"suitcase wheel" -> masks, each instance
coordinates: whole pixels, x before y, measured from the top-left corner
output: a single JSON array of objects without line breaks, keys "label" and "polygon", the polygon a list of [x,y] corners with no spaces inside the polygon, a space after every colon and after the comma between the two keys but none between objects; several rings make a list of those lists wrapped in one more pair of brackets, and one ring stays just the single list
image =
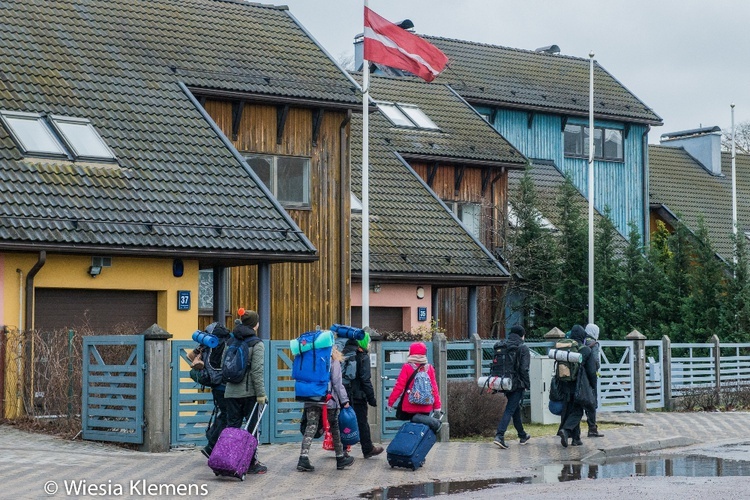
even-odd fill
[{"label": "suitcase wheel", "polygon": [[218,472],[214,472],[215,476],[219,476],[220,474]]},{"label": "suitcase wheel", "polygon": [[240,481],[244,481],[246,476],[244,475],[246,474],[242,474],[239,478]]}]

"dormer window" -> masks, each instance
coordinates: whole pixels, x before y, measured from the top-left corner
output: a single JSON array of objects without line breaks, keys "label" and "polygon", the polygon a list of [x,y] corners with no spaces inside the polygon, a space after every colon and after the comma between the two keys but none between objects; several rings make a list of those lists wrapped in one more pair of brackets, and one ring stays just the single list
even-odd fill
[{"label": "dormer window", "polygon": [[439,127],[417,106],[408,104],[394,103],[377,103],[379,109],[393,125],[399,127],[414,128],[430,130],[439,130]]},{"label": "dormer window", "polygon": [[115,156],[88,120],[82,118],[47,115],[36,113],[9,111],[0,111],[0,118],[14,140],[21,150],[24,156],[34,156],[74,160],[113,161]]}]

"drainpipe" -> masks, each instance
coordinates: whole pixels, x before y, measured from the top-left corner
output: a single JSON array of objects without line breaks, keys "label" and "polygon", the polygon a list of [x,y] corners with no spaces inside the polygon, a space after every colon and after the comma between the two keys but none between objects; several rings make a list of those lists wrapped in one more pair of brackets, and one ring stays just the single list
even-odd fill
[{"label": "drainpipe", "polygon": [[647,125],[642,137],[642,152],[643,188],[643,198],[644,220],[643,243],[644,251],[647,249],[650,243],[650,212],[649,189],[648,147],[648,141],[647,136],[652,126]]},{"label": "drainpipe", "polygon": [[347,224],[348,217],[347,210],[347,194],[350,194],[350,178],[348,174],[349,169],[349,165],[347,152],[350,141],[346,129],[351,120],[352,115],[352,111],[348,110],[345,118],[340,125],[340,184],[341,194],[339,202],[340,216],[340,236],[339,240],[340,264],[340,270],[349,269],[348,273],[340,272],[340,295],[339,299],[340,317],[341,324],[350,324],[350,311],[346,309],[347,302],[347,298],[344,293],[347,288],[347,280],[350,280],[351,270],[350,262],[347,262],[347,246],[351,240],[347,236],[350,232],[350,224]]},{"label": "drainpipe", "polygon": [[[39,258],[37,262],[27,274],[25,291],[26,295],[25,306],[25,318],[24,323],[25,331],[21,332],[26,342],[26,351],[28,360],[27,369],[31,370],[31,338],[28,334],[32,329],[33,324],[34,288],[34,279],[36,275],[46,262],[46,251],[42,250],[39,254]],[[29,384],[30,394],[33,394],[33,380],[30,376],[31,384]],[[23,399],[23,389],[21,395]]]}]

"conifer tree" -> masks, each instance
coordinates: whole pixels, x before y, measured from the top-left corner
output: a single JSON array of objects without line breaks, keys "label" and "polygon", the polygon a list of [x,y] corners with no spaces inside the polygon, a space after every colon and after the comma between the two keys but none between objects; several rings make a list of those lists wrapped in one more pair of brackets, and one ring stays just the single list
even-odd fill
[{"label": "conifer tree", "polygon": [[732,277],[727,279],[727,292],[722,302],[722,322],[719,337],[721,341],[734,342],[746,342],[750,331],[750,276],[748,272],[748,255],[747,242],[741,231],[738,238],[732,234],[732,240],[735,251],[735,257],[730,267]]},{"label": "conifer tree", "polygon": [[611,210],[608,205],[604,210],[603,217],[597,220],[595,247],[595,301],[595,322],[599,326],[601,338],[617,338],[623,329],[625,310],[623,299],[624,272],[622,263],[616,252],[615,241],[619,236],[611,218]]}]

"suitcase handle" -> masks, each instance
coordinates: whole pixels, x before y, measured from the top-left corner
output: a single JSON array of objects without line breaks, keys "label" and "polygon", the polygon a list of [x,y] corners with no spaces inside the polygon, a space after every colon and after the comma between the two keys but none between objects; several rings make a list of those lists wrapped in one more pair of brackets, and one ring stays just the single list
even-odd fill
[{"label": "suitcase handle", "polygon": [[244,430],[249,431],[248,427],[253,418],[253,415],[258,411],[258,416],[255,428],[252,432],[253,435],[256,435],[264,413],[267,407],[268,407],[268,403],[265,403],[259,411],[259,407],[260,405],[256,402],[243,428]]}]

